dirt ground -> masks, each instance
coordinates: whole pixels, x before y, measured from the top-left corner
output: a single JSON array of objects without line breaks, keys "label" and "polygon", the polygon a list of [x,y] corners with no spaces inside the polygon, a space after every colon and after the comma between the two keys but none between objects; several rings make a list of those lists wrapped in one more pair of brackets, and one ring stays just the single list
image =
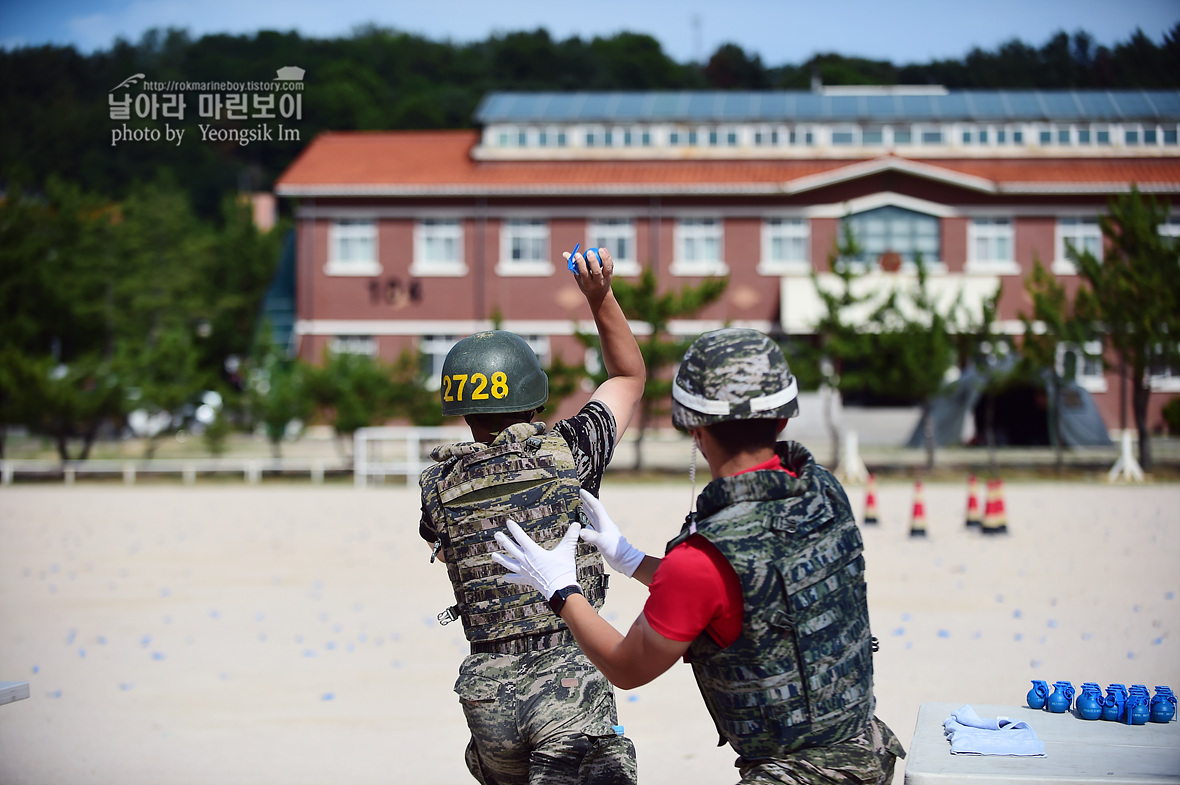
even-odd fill
[{"label": "dirt ground", "polygon": [[[418,536],[415,489],[199,482],[195,485],[15,485],[0,489],[0,681],[28,681],[32,697],[0,707],[0,783],[7,785],[300,785],[472,783],[461,759],[467,733],[452,685],[466,646],[458,624],[441,627],[434,617],[451,602],[447,577]],[[882,645],[874,660],[878,714],[909,745],[919,704],[930,701],[1020,705],[1032,679],[1159,684],[1180,688],[1180,485],[1112,486],[1099,482],[1005,484],[1009,535],[985,538],[963,526],[967,487],[956,482],[926,486],[927,539],[910,538],[913,485],[899,480],[878,485],[880,525],[864,528],[872,626]],[[719,747],[688,667],[680,664],[650,685],[618,695],[620,719],[638,750],[642,784],[735,783],[732,751]],[[657,554],[675,533],[691,499],[688,483],[614,484],[608,476],[602,498],[631,541]],[[623,631],[643,607],[644,586],[615,577],[604,614]],[[850,487],[850,498],[863,511],[865,488]]]}]

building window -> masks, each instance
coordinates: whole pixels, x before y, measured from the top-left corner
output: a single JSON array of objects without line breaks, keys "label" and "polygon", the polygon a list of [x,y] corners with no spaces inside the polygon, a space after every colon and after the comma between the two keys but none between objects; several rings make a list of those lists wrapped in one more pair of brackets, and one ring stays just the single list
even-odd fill
[{"label": "building window", "polygon": [[1071,372],[1075,382],[1084,389],[1091,393],[1105,392],[1107,388],[1102,359],[1102,341],[1088,341],[1082,345],[1062,343],[1057,346],[1056,372],[1065,379]]},{"label": "building window", "polygon": [[441,381],[442,371],[445,359],[450,350],[459,341],[459,336],[451,335],[423,335],[419,342],[419,351],[422,357],[422,367],[425,374],[424,386],[429,390],[438,391],[441,387]]},{"label": "building window", "polygon": [[1163,345],[1156,345],[1148,366],[1149,383],[1152,390],[1158,392],[1180,392],[1180,367],[1175,359],[1180,356],[1180,345],[1173,345],[1171,353],[1163,352]]},{"label": "building window", "polygon": [[426,276],[461,276],[467,273],[464,257],[464,238],[462,222],[458,219],[436,218],[420,219],[415,225],[414,250],[414,259],[409,271],[411,275]]},{"label": "building window", "polygon": [[377,342],[373,336],[363,335],[343,335],[334,337],[329,341],[328,350],[331,354],[352,354],[373,357],[377,356]]},{"label": "building window", "polygon": [[722,222],[720,218],[682,218],[677,223],[675,230],[675,258],[671,270],[673,274],[685,276],[700,276],[723,275],[728,271],[721,256],[723,235]]},{"label": "building window", "polygon": [[605,247],[610,253],[614,261],[616,275],[636,275],[640,273],[640,267],[637,257],[635,224],[632,219],[617,217],[593,219],[589,224],[587,232],[589,248]]},{"label": "building window", "polygon": [[1171,216],[1162,223],[1158,229],[1158,233],[1162,236],[1176,238],[1180,238],[1180,216]]},{"label": "building window", "polygon": [[1071,249],[1077,253],[1088,252],[1098,259],[1102,259],[1102,249],[1103,237],[1097,217],[1059,217],[1057,224],[1055,260],[1053,266],[1053,272],[1060,275],[1076,274],[1076,267],[1069,253]]},{"label": "building window", "polygon": [[912,143],[912,131],[908,128],[894,128],[892,131],[893,143],[896,145],[908,145]]},{"label": "building window", "polygon": [[968,224],[968,268],[974,270],[984,269],[993,272],[1020,272],[1014,261],[1014,236],[1012,220],[1008,218],[975,218]]},{"label": "building window", "polygon": [[923,145],[939,145],[943,144],[943,133],[941,129],[928,129],[921,132],[921,141]]},{"label": "building window", "polygon": [[869,127],[862,132],[862,144],[866,146],[875,146],[884,144],[884,129],[880,127]]},{"label": "building window", "polygon": [[381,267],[378,261],[377,240],[377,223],[371,219],[337,219],[331,225],[329,235],[329,257],[325,270],[327,275],[350,276],[372,276],[381,273]]},{"label": "building window", "polygon": [[805,218],[776,218],[764,219],[762,229],[762,250],[758,272],[765,275],[779,275],[791,273],[807,273],[811,271],[810,256],[810,224]]},{"label": "building window", "polygon": [[504,276],[543,276],[553,274],[554,267],[549,257],[549,228],[547,220],[536,218],[506,219],[502,225],[500,255],[500,261],[496,269],[497,274]]},{"label": "building window", "polygon": [[847,220],[861,252],[851,260],[876,264],[883,253],[892,252],[899,254],[905,263],[913,264],[919,253],[927,267],[940,259],[940,222],[937,217],[894,206],[886,206],[852,215]]},{"label": "building window", "polygon": [[840,126],[832,130],[831,135],[831,144],[834,146],[850,146],[856,144],[859,129],[855,126]]}]

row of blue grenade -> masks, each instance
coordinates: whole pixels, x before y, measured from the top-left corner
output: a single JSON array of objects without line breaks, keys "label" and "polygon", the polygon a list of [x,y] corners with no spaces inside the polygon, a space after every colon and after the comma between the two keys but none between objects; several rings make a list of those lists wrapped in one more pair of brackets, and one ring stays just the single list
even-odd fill
[{"label": "row of blue grenade", "polygon": [[1150,696],[1146,685],[1132,685],[1129,691],[1123,684],[1113,683],[1108,688],[1104,697],[1098,683],[1084,682],[1074,703],[1075,689],[1069,681],[1056,681],[1051,690],[1046,680],[1032,680],[1033,687],[1026,696],[1028,707],[1035,709],[1044,709],[1053,713],[1066,713],[1073,705],[1081,719],[1092,720],[1100,719],[1134,725],[1140,725],[1148,722],[1165,723],[1171,721],[1177,715],[1177,698],[1169,686],[1155,686],[1155,696]]}]

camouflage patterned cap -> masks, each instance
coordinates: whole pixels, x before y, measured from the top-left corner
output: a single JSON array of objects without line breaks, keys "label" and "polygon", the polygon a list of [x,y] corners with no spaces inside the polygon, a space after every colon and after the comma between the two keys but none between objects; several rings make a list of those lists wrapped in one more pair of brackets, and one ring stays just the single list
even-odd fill
[{"label": "camouflage patterned cap", "polygon": [[778,419],[794,417],[799,412],[797,383],[779,346],[763,333],[750,329],[728,328],[705,333],[691,345],[681,363],[672,388],[672,414],[674,426],[681,431],[725,421],[748,419]]}]

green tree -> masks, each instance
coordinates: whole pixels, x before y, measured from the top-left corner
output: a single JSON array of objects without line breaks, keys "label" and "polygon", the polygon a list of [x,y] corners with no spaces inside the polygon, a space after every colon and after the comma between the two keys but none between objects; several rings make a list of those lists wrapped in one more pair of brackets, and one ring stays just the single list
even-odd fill
[{"label": "green tree", "polygon": [[313,400],[308,390],[307,377],[310,369],[302,361],[280,357],[269,352],[263,356],[252,371],[249,390],[249,403],[254,420],[262,425],[275,458],[281,457],[281,445],[293,430],[300,430],[313,411]]},{"label": "green tree", "polygon": [[443,421],[440,396],[437,390],[428,389],[426,360],[425,355],[407,350],[402,352],[392,365],[392,378],[394,386],[394,411],[415,425],[424,426],[439,426]]},{"label": "green tree", "polygon": [[[1057,359],[1062,345],[1073,345],[1081,349],[1091,336],[1083,321],[1078,319],[1074,300],[1057,277],[1044,267],[1039,258],[1034,258],[1034,270],[1025,278],[1025,287],[1032,304],[1031,314],[1020,313],[1020,319],[1023,325],[1023,338],[1021,344],[1021,360],[1026,369],[1023,375],[1027,377],[1047,377],[1049,382],[1050,414],[1050,437],[1055,449],[1057,473],[1062,472],[1064,465],[1064,446],[1060,437],[1061,429],[1062,386],[1076,378],[1076,363],[1067,362],[1062,372],[1058,372]],[[1066,357],[1072,359],[1077,356],[1071,353]]]},{"label": "green tree", "polygon": [[1129,192],[1109,200],[1108,213],[1098,218],[1106,243],[1101,261],[1093,253],[1070,248],[1068,255],[1075,263],[1083,284],[1077,293],[1076,312],[1093,332],[1102,334],[1120,362],[1120,373],[1130,384],[1134,420],[1139,436],[1139,463],[1146,472],[1152,469],[1150,431],[1147,415],[1152,389],[1150,378],[1153,366],[1180,364],[1180,242],[1160,234],[1160,226],[1169,216],[1169,205],[1142,195],[1134,185]]},{"label": "green tree", "polygon": [[113,362],[117,312],[110,294],[116,256],[110,251],[119,212],[108,202],[52,178],[43,196],[33,198],[14,185],[0,204],[0,362],[0,414],[8,424],[21,424],[53,438],[63,461],[71,458],[69,444],[77,438],[82,442],[78,457],[86,457],[103,421],[122,416],[124,380],[115,373]]},{"label": "green tree", "polygon": [[[660,291],[656,277],[650,265],[645,265],[638,283],[615,279],[611,287],[627,319],[647,324],[649,329],[638,341],[647,372],[647,379],[640,405],[636,439],[635,470],[642,470],[643,440],[646,432],[659,416],[668,413],[672,382],[665,370],[678,363],[696,336],[672,338],[669,326],[671,319],[691,316],[707,305],[719,299],[728,285],[728,278],[709,278],[696,285],[687,285],[676,291]],[[577,337],[586,347],[601,351],[598,336],[578,332]],[[599,385],[607,376],[603,369],[590,377]]]},{"label": "green tree", "polygon": [[377,359],[362,354],[342,353],[328,353],[322,366],[309,369],[306,378],[309,395],[322,416],[331,424],[336,435],[337,448],[345,455],[349,455],[353,437],[358,429],[383,423],[396,413],[397,392],[393,376],[393,369]]},{"label": "green tree", "polygon": [[930,408],[955,357],[954,327],[961,318],[962,293],[946,304],[930,289],[926,267],[920,255],[915,259],[915,277],[901,275],[873,290],[865,285],[867,272],[853,261],[860,249],[849,222],[845,221],[840,240],[829,257],[829,266],[835,274],[835,289],[828,290],[813,273],[813,280],[826,310],[813,328],[819,339],[819,349],[830,362],[829,383],[844,395],[867,392],[878,398],[900,402],[918,401],[927,457],[926,467],[934,468],[935,444]]}]

